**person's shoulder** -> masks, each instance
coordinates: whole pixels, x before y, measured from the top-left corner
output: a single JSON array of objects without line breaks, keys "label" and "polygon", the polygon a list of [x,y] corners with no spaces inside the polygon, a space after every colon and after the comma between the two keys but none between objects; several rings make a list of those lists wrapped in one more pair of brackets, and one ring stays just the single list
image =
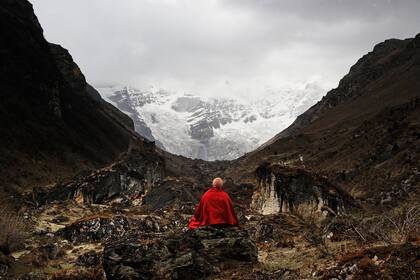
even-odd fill
[{"label": "person's shoulder", "polygon": [[203,196],[209,195],[213,190],[211,187],[209,188],[204,192]]},{"label": "person's shoulder", "polygon": [[226,191],[222,190],[221,190],[221,194],[226,197],[229,198],[231,197],[229,195]]}]

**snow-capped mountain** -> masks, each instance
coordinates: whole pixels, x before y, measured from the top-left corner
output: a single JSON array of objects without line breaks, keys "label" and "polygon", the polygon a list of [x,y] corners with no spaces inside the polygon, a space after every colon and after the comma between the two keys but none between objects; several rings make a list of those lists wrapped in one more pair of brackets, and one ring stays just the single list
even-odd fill
[{"label": "snow-capped mountain", "polygon": [[140,90],[126,86],[101,86],[97,87],[102,97],[130,116],[134,121],[136,131],[150,140],[156,141],[157,145],[172,153],[192,158],[199,158],[207,160],[213,160],[234,159],[256,148],[287,127],[294,121],[296,117],[318,101],[325,90],[313,83],[301,87],[300,89],[279,91],[267,90],[263,98],[243,101],[238,99],[228,98],[210,98],[152,88],[148,90]]}]

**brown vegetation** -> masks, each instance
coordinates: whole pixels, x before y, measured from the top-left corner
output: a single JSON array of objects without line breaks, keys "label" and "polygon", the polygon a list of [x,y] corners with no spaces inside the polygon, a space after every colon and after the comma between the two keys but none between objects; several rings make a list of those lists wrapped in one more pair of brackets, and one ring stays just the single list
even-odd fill
[{"label": "brown vegetation", "polygon": [[6,206],[2,206],[0,209],[0,250],[5,254],[9,254],[15,250],[22,247],[29,230],[22,217]]},{"label": "brown vegetation", "polygon": [[70,269],[68,270],[60,271],[54,274],[50,279],[51,280],[103,280],[105,279],[103,270],[97,269]]},{"label": "brown vegetation", "polygon": [[420,205],[411,206],[407,205],[402,206],[380,214],[370,214],[366,212],[346,215],[333,218],[330,222],[325,222],[326,231],[333,232],[333,240],[350,239],[356,240],[361,243],[384,242],[388,244],[395,244],[405,242],[414,236],[420,236]]}]

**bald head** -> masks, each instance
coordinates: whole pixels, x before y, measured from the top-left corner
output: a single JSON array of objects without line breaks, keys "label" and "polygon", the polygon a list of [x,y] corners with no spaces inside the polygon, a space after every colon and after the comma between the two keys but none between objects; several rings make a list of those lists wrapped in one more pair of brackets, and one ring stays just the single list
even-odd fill
[{"label": "bald head", "polygon": [[221,178],[217,177],[218,178],[213,179],[212,185],[217,188],[221,189],[223,186],[224,182]]}]

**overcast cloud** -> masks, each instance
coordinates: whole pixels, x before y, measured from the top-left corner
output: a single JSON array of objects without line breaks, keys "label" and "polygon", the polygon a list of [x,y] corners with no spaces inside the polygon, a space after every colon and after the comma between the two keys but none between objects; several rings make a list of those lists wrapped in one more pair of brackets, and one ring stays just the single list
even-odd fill
[{"label": "overcast cloud", "polygon": [[335,87],[340,79],[361,56],[371,50],[375,44],[389,38],[404,38],[411,37],[420,32],[420,0],[306,0],[188,0],[31,0],[48,40],[62,45],[69,50],[91,84],[127,84],[142,88],[152,86],[214,96],[226,95],[257,96],[263,94],[267,87],[275,90],[287,87],[299,87],[309,82],[315,82],[327,89]]}]

